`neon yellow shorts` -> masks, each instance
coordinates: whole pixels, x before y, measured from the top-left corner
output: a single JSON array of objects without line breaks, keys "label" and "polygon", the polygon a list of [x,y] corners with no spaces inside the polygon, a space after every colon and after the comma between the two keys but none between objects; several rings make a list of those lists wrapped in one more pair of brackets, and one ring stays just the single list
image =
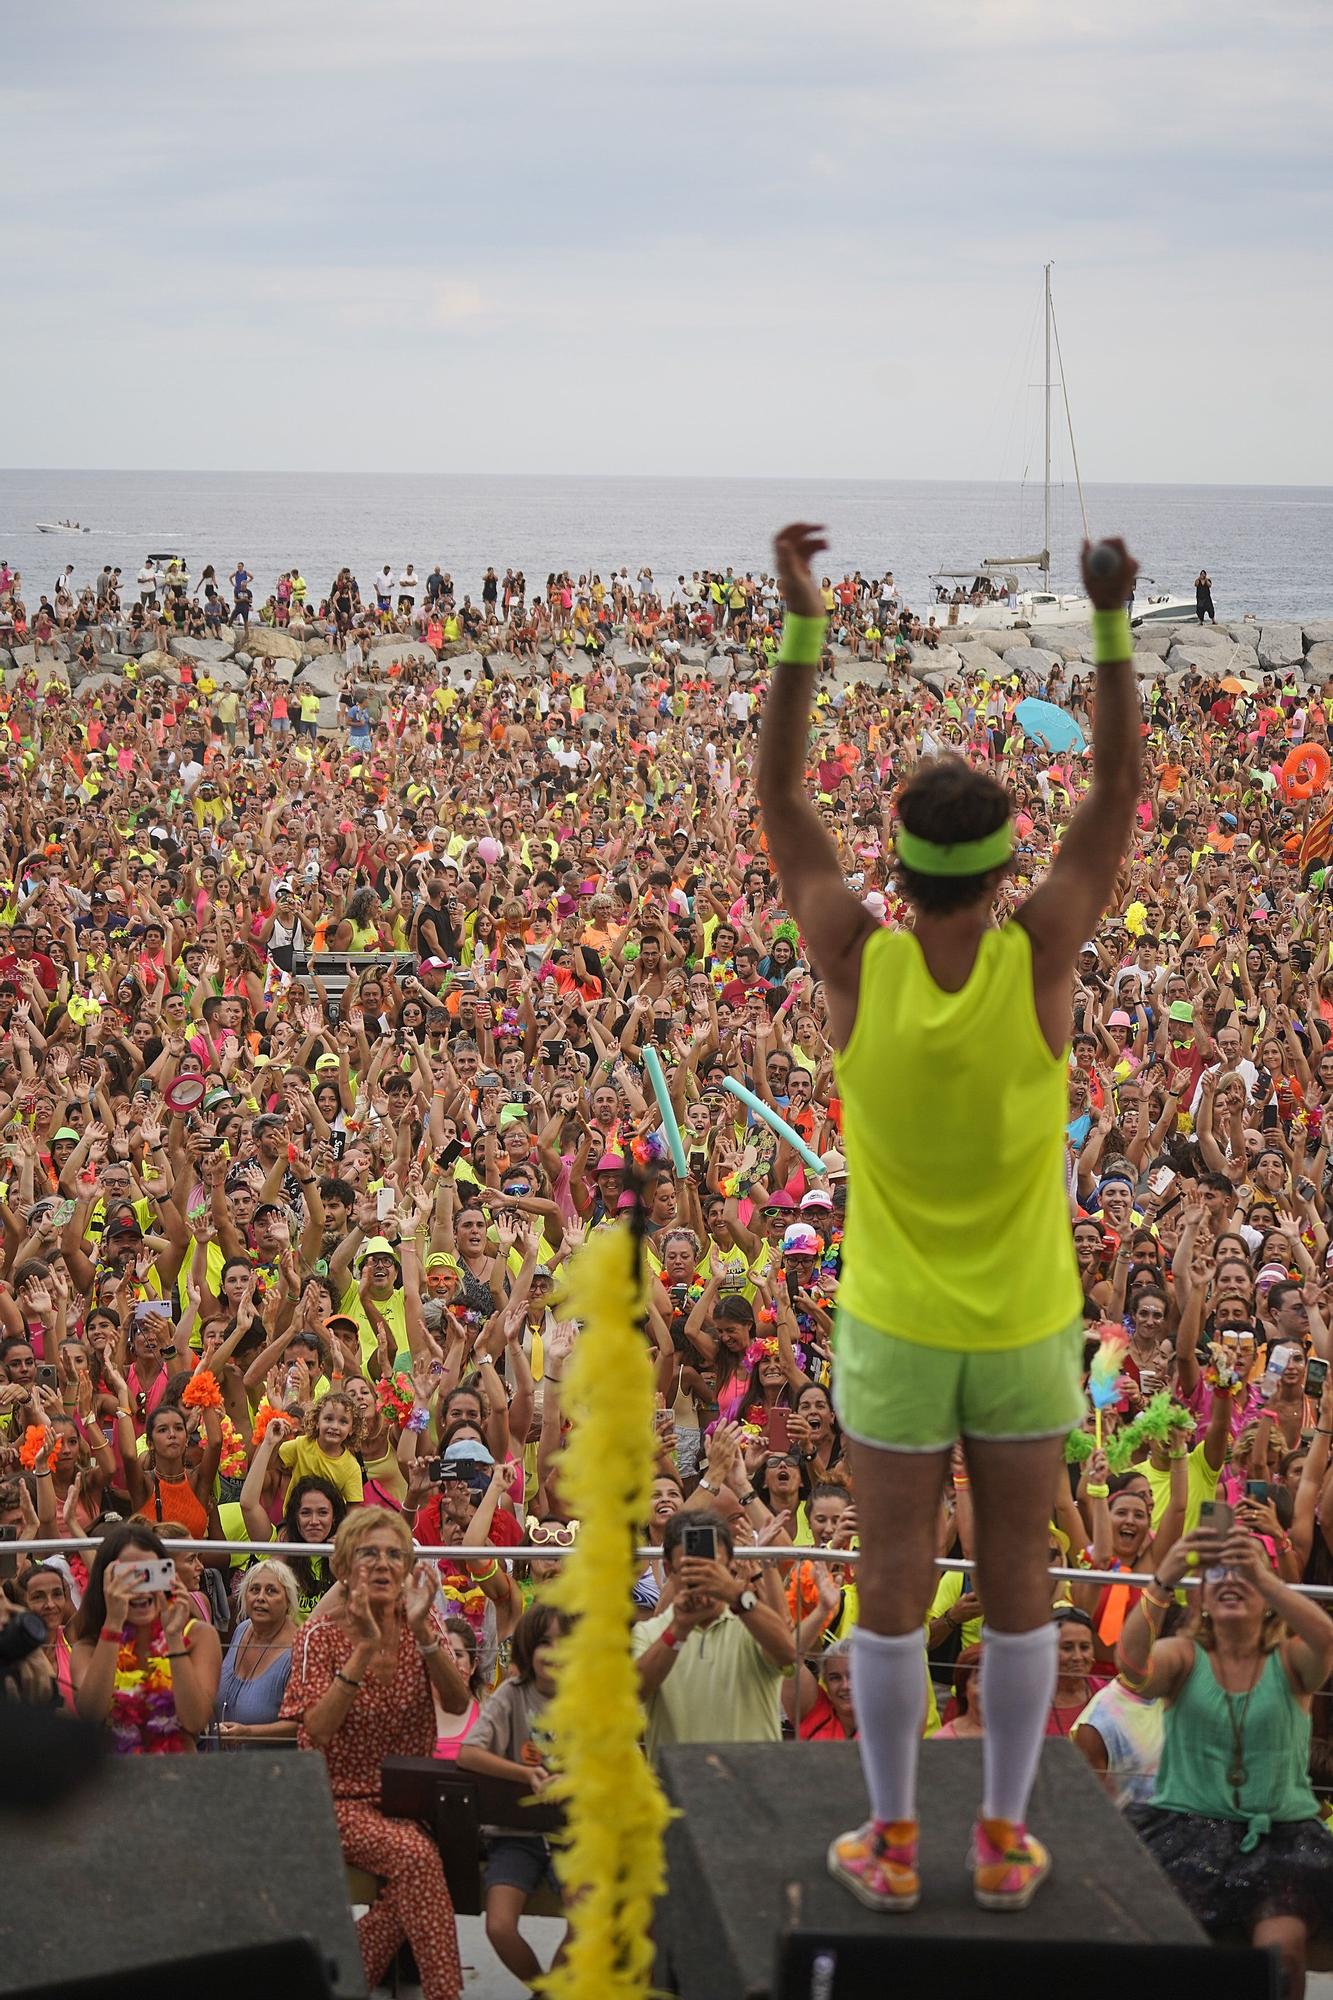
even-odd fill
[{"label": "neon yellow shorts", "polygon": [[835,1405],[842,1430],[861,1443],[907,1451],[947,1450],[961,1435],[992,1441],[1020,1441],[1065,1434],[1081,1421],[1086,1406],[1081,1384],[1084,1331],[1081,1318],[1059,1333],[1017,1348],[980,1352],[923,1345],[892,1337],[840,1308],[835,1323],[833,1384]]}]

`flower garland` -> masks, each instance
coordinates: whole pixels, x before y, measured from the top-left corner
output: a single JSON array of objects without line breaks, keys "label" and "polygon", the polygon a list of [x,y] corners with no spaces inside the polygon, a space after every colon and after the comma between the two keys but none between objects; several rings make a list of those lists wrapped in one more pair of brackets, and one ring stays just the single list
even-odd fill
[{"label": "flower garland", "polygon": [[549,1974],[542,1989],[555,2000],[580,2000],[590,1994],[621,2000],[650,1993],[653,1973],[652,1925],[655,1903],[665,1887],[663,1837],[669,1809],[639,1746],[644,1717],[624,1611],[639,1569],[625,1522],[649,1519],[653,1466],[653,1373],[639,1325],[646,1303],[639,1239],[621,1223],[592,1237],[572,1262],[563,1304],[584,1323],[564,1374],[564,1402],[573,1422],[561,1466],[561,1491],[581,1525],[577,1543],[549,1595],[575,1622],[558,1646],[558,1683],[546,1719],[563,1767],[551,1790],[568,1812],[560,1869],[571,1924],[561,1964]]},{"label": "flower garland", "polygon": [[377,1382],[375,1390],[376,1399],[382,1412],[398,1420],[401,1425],[412,1413],[415,1398],[412,1382],[406,1374],[400,1371]]},{"label": "flower garland", "polygon": [[59,1455],[60,1441],[54,1432],[45,1425],[31,1424],[26,1427],[19,1451],[20,1463],[24,1469],[32,1471],[50,1448],[51,1454],[50,1462],[53,1467]]},{"label": "flower garland", "polygon": [[191,1748],[177,1717],[170,1665],[163,1650],[165,1642],[159,1625],[154,1630],[147,1659],[141,1663],[133,1638],[118,1649],[109,1724],[113,1750],[120,1754],[176,1754]]},{"label": "flower garland", "polygon": [[214,1373],[208,1368],[200,1367],[194,1373],[182,1393],[181,1402],[185,1407],[204,1409],[221,1409],[224,1403],[221,1388]]},{"label": "flower garland", "polygon": [[219,1473],[221,1477],[232,1479],[244,1478],[248,1465],[248,1459],[244,1443],[230,1418],[224,1413],[221,1419],[222,1443],[219,1464]]},{"label": "flower garland", "polygon": [[290,1421],[284,1411],[273,1406],[265,1396],[261,1401],[256,1411],[252,1424],[251,1441],[252,1449],[256,1449],[262,1440],[270,1424],[276,1420]]},{"label": "flower garland", "polygon": [[[1196,1418],[1187,1409],[1172,1402],[1166,1390],[1157,1393],[1134,1420],[1109,1436],[1105,1445],[1108,1467],[1114,1474],[1125,1471],[1142,1448],[1153,1443],[1165,1445],[1171,1432],[1178,1429],[1193,1430]],[[1067,1463],[1080,1464],[1086,1461],[1097,1447],[1093,1438],[1083,1429],[1071,1431],[1066,1441],[1064,1455]]]}]

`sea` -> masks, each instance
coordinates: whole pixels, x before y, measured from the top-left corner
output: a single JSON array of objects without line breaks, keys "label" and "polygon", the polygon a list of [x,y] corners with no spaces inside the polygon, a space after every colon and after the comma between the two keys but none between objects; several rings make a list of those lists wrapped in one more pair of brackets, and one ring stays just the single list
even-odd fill
[{"label": "sea", "polygon": [[[280,572],[299,565],[317,597],[347,563],[365,591],[387,561],[396,576],[409,560],[424,577],[437,561],[476,599],[487,564],[524,571],[530,592],[544,590],[548,574],[650,569],[659,583],[702,568],[769,569],[773,530],[797,517],[827,525],[829,574],[892,572],[908,603],[923,612],[933,599],[929,576],[993,557],[1011,559],[1041,550],[1043,515],[1040,483],[379,474],[0,470],[0,558],[21,570],[29,611],[69,561],[81,583],[110,562],[132,579],[148,553],[184,556],[192,579],[210,561],[223,578],[244,560],[263,602]],[[1219,619],[1333,616],[1333,487],[1100,485],[1083,489],[1091,536],[1122,534],[1156,589],[1190,597],[1200,567],[1210,572]],[[1052,582],[1057,590],[1075,590],[1083,519],[1073,486],[1052,489]],[[90,529],[76,536],[40,534],[36,523],[69,519]]]}]

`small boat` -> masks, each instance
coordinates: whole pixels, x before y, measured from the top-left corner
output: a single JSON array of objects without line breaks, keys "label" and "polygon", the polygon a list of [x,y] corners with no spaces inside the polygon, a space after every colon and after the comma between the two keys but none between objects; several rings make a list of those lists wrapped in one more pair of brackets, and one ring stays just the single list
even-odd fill
[{"label": "small boat", "polygon": [[46,534],[59,534],[64,533],[83,534],[90,533],[89,529],[76,522],[64,520],[57,522],[42,522],[36,524],[37,531]]}]

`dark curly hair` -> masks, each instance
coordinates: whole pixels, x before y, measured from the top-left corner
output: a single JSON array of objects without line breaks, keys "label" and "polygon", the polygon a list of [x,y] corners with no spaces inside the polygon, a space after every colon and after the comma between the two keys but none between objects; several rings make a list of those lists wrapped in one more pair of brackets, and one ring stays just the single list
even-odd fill
[{"label": "dark curly hair", "polygon": [[[983,838],[999,829],[1008,819],[1013,808],[1006,789],[987,774],[953,755],[923,761],[898,799],[898,817],[908,832],[941,845]],[[993,895],[1003,870],[991,869],[979,875],[941,876],[922,874],[897,861],[895,869],[904,894],[917,910],[944,916]]]}]

